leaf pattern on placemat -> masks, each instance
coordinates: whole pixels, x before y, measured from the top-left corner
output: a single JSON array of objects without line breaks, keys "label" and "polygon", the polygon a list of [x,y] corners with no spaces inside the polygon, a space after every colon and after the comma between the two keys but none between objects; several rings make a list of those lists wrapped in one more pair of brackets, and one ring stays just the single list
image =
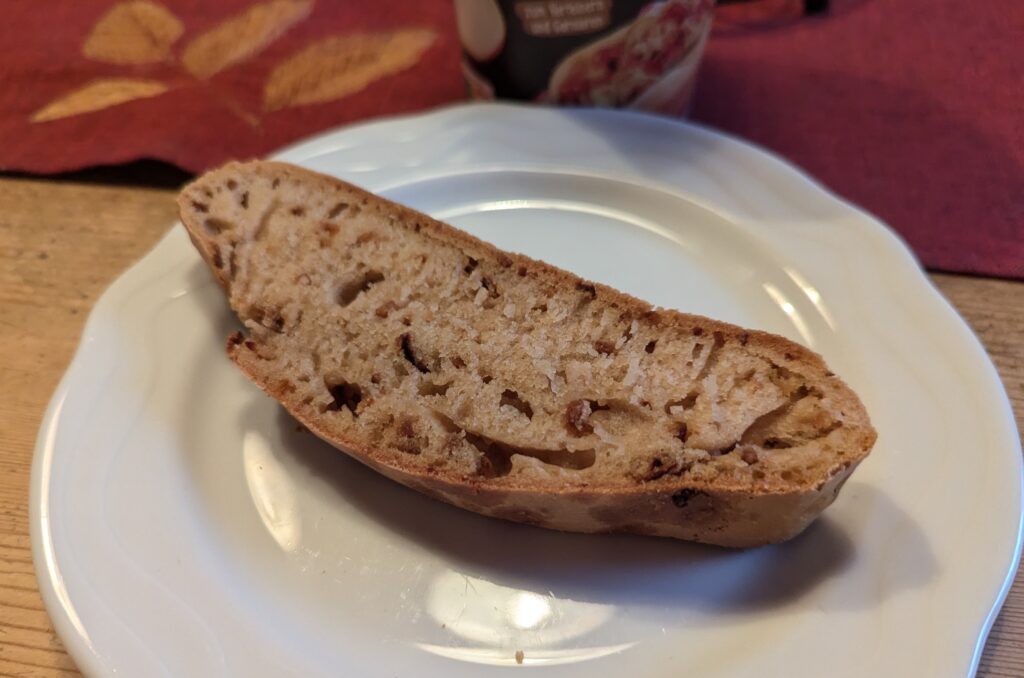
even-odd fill
[{"label": "leaf pattern on placemat", "polygon": [[229,18],[192,40],[183,53],[182,64],[194,76],[205,79],[257,53],[309,14],[313,4],[312,0],[273,0],[254,5],[234,17]]},{"label": "leaf pattern on placemat", "polygon": [[[170,50],[185,31],[181,21],[164,6],[152,0],[126,0],[115,5],[98,19],[83,43],[82,54],[93,60],[119,65],[176,64],[183,73],[171,80],[177,90],[193,86],[253,57],[310,14],[315,0],[269,0],[258,2],[225,19],[188,41],[177,60]],[[265,112],[341,99],[362,90],[374,82],[414,67],[439,36],[434,30],[423,27],[408,27],[384,31],[336,34],[307,45],[276,65],[263,85],[263,108]],[[169,83],[154,79],[108,77],[94,80],[51,101],[29,117],[30,123],[42,123],[100,110],[142,98],[155,97],[171,89]],[[260,127],[260,117],[247,110],[227,94],[212,89],[204,94],[255,129]]]},{"label": "leaf pattern on placemat", "polygon": [[31,122],[43,122],[99,110],[134,100],[160,95],[169,89],[167,85],[156,80],[128,78],[110,78],[93,81],[51,102],[34,113],[31,118]]},{"label": "leaf pattern on placemat", "polygon": [[270,112],[289,107],[335,100],[358,92],[373,82],[411,67],[417,63],[425,50],[434,42],[437,36],[433,30],[421,28],[411,28],[386,32],[344,34],[327,38],[306,47],[277,66],[269,76],[264,89],[264,108]]},{"label": "leaf pattern on placemat", "polygon": [[82,47],[82,54],[91,60],[115,64],[143,64],[163,61],[169,57],[170,47],[183,33],[183,23],[164,6],[150,0],[133,0],[115,5],[96,22]]}]

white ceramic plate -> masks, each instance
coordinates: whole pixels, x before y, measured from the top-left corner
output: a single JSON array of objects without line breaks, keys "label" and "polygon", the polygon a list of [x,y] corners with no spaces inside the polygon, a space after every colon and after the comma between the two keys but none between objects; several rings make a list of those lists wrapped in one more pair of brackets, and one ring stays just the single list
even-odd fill
[{"label": "white ceramic plate", "polygon": [[32,541],[44,599],[62,638],[80,667],[97,676],[490,676],[517,665],[544,676],[967,676],[974,671],[983,640],[1017,566],[1021,519],[1021,453],[1011,411],[997,375],[975,337],[927,281],[904,246],[881,225],[766,153],[699,127],[637,114],[491,106],[465,106],[341,130],[291,148],[278,157],[337,175],[431,213],[505,248],[527,253],[660,304],[777,332],[812,346],[861,394],[880,434],[878,445],[825,516],[800,538],[784,545],[739,553],[657,539],[560,534],[476,517],[393,485],[306,434],[230,365],[221,346],[235,323],[220,293],[179,227],[105,293],[88,321],[81,347],[51,404],[41,431],[32,478]]}]

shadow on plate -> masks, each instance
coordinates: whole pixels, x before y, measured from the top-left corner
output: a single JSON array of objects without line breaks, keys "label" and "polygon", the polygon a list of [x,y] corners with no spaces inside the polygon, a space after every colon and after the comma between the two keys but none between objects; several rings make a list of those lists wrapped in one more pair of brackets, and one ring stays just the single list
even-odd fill
[{"label": "shadow on plate", "polygon": [[242,324],[231,310],[226,297],[209,268],[197,255],[193,264],[191,264],[186,275],[187,284],[186,289],[194,301],[202,310],[202,315],[210,320],[214,335],[221,338],[220,348],[224,347],[228,336],[237,330],[243,329]]},{"label": "shadow on plate", "polygon": [[[439,555],[461,572],[506,586],[588,602],[623,605],[646,605],[741,613],[784,606],[806,596],[828,580],[850,573],[858,556],[854,542],[828,514],[814,523],[804,534],[784,544],[739,551],[663,539],[625,535],[585,535],[557,532],[482,517],[428,498],[380,476],[309,433],[297,430],[295,421],[281,408],[275,424],[259,414],[267,411],[256,402],[249,409],[251,416],[243,425],[264,429],[277,444],[274,454],[294,475],[298,486],[323,481],[346,503],[388,532]],[[900,591],[921,586],[935,574],[935,560],[919,527],[887,496],[869,485],[852,483],[848,492],[856,494],[859,507],[871,513],[871,526],[888,530],[899,553],[879,579],[877,566],[870,568],[871,580],[839,589],[850,598],[828,598],[826,608],[855,609],[871,606]]]}]

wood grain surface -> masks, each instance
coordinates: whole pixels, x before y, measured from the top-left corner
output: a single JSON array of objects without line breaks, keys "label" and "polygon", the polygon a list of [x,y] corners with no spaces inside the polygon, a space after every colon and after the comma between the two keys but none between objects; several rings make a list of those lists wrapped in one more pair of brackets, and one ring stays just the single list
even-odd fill
[{"label": "wood grain surface", "polygon": [[[144,183],[164,185],[130,185],[140,178],[101,170],[56,180],[25,177],[0,177],[0,450],[0,676],[49,676],[78,674],[54,632],[37,590],[28,533],[28,484],[35,438],[45,407],[74,352],[88,311],[101,293],[125,268],[146,253],[175,220],[174,187],[180,176],[142,172]],[[978,333],[1002,375],[1021,429],[1024,415],[1024,283],[936,274],[930,277]],[[1024,575],[1019,577],[991,633],[978,674],[986,678],[1024,676]]]}]

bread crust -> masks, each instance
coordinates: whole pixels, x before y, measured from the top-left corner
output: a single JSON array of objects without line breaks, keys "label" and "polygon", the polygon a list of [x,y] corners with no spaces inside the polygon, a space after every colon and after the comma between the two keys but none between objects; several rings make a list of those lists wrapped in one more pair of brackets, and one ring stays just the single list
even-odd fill
[{"label": "bread crust", "polygon": [[448,503],[487,516],[559,530],[590,533],[621,532],[676,538],[731,547],[747,547],[784,541],[800,533],[835,499],[842,485],[875,444],[876,434],[860,401],[850,388],[829,370],[819,355],[783,337],[672,310],[657,309],[629,295],[519,254],[508,253],[430,217],[329,177],[280,162],[231,163],[202,177],[184,189],[178,199],[183,222],[196,247],[223,288],[230,293],[231,284],[215,240],[203,227],[204,212],[196,211],[209,187],[231,177],[252,174],[305,183],[317,183],[344,192],[366,208],[411,227],[422,236],[463,249],[479,260],[488,259],[525,270],[527,276],[561,287],[589,289],[603,303],[614,302],[657,328],[680,330],[699,326],[783,366],[795,368],[841,408],[844,414],[842,437],[843,454],[817,473],[788,482],[769,479],[758,483],[727,478],[711,480],[673,474],[635,483],[560,485],[514,475],[494,479],[470,474],[454,475],[420,465],[353,435],[342,435],[326,424],[321,412],[282,385],[280,375],[271,373],[242,333],[228,339],[227,354],[247,376],[313,433],[376,471],[408,487]]}]

